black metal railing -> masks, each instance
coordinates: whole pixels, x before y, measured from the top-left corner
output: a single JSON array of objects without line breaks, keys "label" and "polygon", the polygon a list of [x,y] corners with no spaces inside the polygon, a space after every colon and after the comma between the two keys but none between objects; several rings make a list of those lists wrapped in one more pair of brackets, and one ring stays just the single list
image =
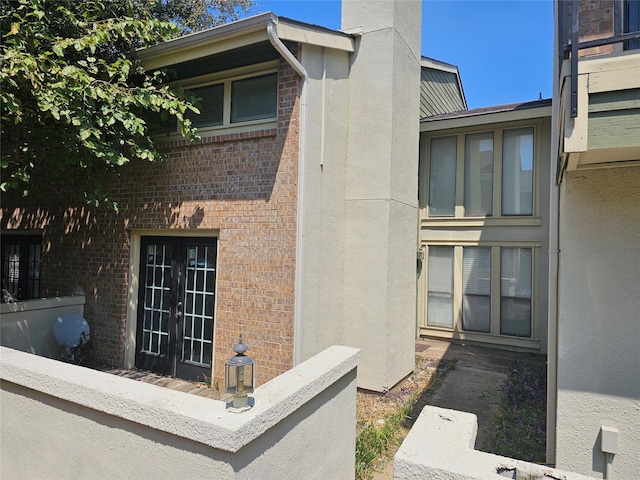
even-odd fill
[{"label": "black metal railing", "polygon": [[[578,82],[578,63],[579,51],[584,49],[626,42],[625,46],[629,46],[631,41],[640,40],[640,31],[624,32],[629,29],[627,18],[629,13],[627,4],[628,0],[614,0],[613,23],[613,35],[609,37],[579,42],[580,25],[579,20],[579,0],[564,1],[560,0],[558,24],[558,30],[562,47],[558,60],[561,65],[563,60],[570,59],[571,63],[571,99],[570,112],[572,118],[576,118],[578,114],[578,100],[577,96]],[[569,16],[569,5],[571,5],[571,28],[569,33],[566,23]]]}]

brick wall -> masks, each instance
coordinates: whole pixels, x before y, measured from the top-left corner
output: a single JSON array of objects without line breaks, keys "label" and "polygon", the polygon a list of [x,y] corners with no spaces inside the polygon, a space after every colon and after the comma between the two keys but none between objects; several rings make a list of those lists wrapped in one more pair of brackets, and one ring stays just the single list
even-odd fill
[{"label": "brick wall", "polygon": [[208,229],[218,231],[217,299],[215,319],[215,355],[214,378],[223,383],[225,360],[234,353],[230,350],[241,331],[250,348],[249,353],[257,359],[257,383],[263,383],[292,366],[296,229],[299,78],[286,62],[281,61],[279,72],[279,107],[277,128],[247,133],[206,138],[199,144],[191,145],[183,141],[167,144],[167,160],[159,164],[136,162],[122,169],[122,175],[112,183],[112,197],[120,206],[120,213],[87,207],[68,207],[69,203],[52,197],[45,206],[32,199],[27,202],[4,197],[2,211],[2,229],[41,229],[43,233],[43,296],[67,294],[82,289],[86,296],[85,316],[90,323],[98,360],[119,366],[123,363],[131,230],[143,229],[162,230],[181,229],[187,237],[190,230]]},{"label": "brick wall", "polygon": [[[579,3],[579,41],[581,42],[610,37],[614,34],[614,0],[581,0]],[[613,45],[605,45],[605,46],[589,48],[580,51],[580,57],[600,54],[613,53]],[[570,40],[571,14],[571,5],[569,3],[567,25],[569,29],[568,37]]]}]

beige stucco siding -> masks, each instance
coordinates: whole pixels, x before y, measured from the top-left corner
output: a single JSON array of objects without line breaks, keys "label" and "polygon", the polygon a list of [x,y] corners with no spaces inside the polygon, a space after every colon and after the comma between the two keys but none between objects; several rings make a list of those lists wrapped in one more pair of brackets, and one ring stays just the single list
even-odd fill
[{"label": "beige stucco siding", "polygon": [[[480,342],[507,347],[525,348],[541,353],[546,353],[548,341],[547,322],[549,263],[550,186],[549,182],[551,165],[549,158],[551,118],[547,116],[538,118],[540,111],[530,110],[531,118],[505,122],[503,114],[477,116],[477,124],[462,128],[422,133],[421,138],[420,203],[420,244],[425,257],[418,279],[419,302],[418,311],[418,328],[421,335]],[[430,327],[427,316],[428,263],[429,247],[434,245],[452,246],[459,250],[464,246],[494,247],[492,255],[499,258],[500,248],[517,246],[532,249],[533,274],[531,300],[531,312],[532,316],[531,337],[518,337],[500,334],[500,315],[499,302],[491,315],[492,333],[481,333],[463,329],[461,323],[454,318],[454,328]],[[493,131],[495,141],[493,190],[494,196],[493,215],[488,217],[463,217],[463,201],[464,197],[463,170],[456,173],[456,201],[457,217],[430,217],[428,211],[430,163],[430,142],[433,137],[458,135],[458,168],[463,165],[465,136],[470,133]],[[501,146],[502,131],[530,126],[534,129],[533,214],[529,216],[502,216],[500,208],[501,187],[500,178],[496,174],[501,172],[502,157],[498,150]],[[496,261],[494,276],[499,276],[500,263]],[[458,278],[463,270],[459,264]],[[500,283],[494,285],[499,293]],[[497,123],[488,123],[492,117]]]},{"label": "beige stucco siding", "polygon": [[359,29],[362,33],[350,68],[349,93],[349,130],[346,173],[346,203],[344,336],[345,344],[362,348],[363,368],[358,370],[358,383],[360,387],[379,391],[391,387],[412,370],[414,365],[416,237],[418,149],[419,129],[420,31],[421,3],[417,1],[343,1],[343,29]]},{"label": "beige stucco siding", "polygon": [[304,263],[301,325],[302,356],[307,359],[332,344],[343,344],[344,262],[344,207],[346,151],[348,131],[348,89],[349,55],[345,52],[309,45],[303,45],[301,61],[308,74],[308,103],[314,107],[308,110],[306,176],[302,179],[305,192],[304,221],[304,241],[302,259]]},{"label": "beige stucco siding", "polygon": [[600,426],[611,426],[619,429],[619,450],[613,461],[614,478],[637,478],[640,466],[640,282],[640,167],[627,167],[567,173],[560,191],[560,249],[558,347],[557,448],[556,459],[558,467],[601,477],[605,467],[605,456],[600,449]]}]

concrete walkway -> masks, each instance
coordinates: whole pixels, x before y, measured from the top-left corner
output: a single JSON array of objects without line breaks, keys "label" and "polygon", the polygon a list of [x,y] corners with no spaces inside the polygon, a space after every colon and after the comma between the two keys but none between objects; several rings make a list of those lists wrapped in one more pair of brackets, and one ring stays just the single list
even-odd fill
[{"label": "concrete walkway", "polygon": [[499,388],[506,378],[505,371],[514,360],[530,363],[544,363],[547,356],[535,354],[510,351],[465,344],[459,344],[427,339],[417,339],[416,344],[416,354],[428,358],[434,362],[442,360],[457,360],[455,369],[447,374],[442,385],[432,396],[429,404],[435,406],[473,413],[478,417],[478,434],[475,447],[481,451],[486,441],[488,429],[493,419],[499,399]]},{"label": "concrete walkway", "polygon": [[[509,351],[466,344],[460,344],[428,339],[416,339],[416,354],[428,359],[434,365],[443,360],[456,361],[456,367],[447,373],[440,387],[429,399],[428,404],[439,407],[474,413],[478,419],[478,433],[475,446],[476,450],[483,450],[499,399],[499,388],[506,378],[506,370],[514,360],[530,363],[543,363],[547,360],[545,355]],[[393,462],[391,461],[384,470],[373,475],[373,480],[391,480],[393,476]]]}]

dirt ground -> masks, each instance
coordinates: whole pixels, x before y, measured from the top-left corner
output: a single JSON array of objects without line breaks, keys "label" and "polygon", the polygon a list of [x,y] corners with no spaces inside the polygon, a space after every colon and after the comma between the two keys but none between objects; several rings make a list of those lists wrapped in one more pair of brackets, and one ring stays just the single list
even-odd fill
[{"label": "dirt ground", "polygon": [[[428,387],[427,393],[419,398],[411,415],[414,422],[425,404],[474,413],[478,419],[478,435],[476,439],[476,449],[482,450],[499,401],[499,387],[506,378],[505,371],[513,360],[537,363],[546,361],[546,356],[509,351],[434,340],[418,339],[416,343],[416,367],[413,373],[384,395],[367,392],[358,392],[357,405],[359,419],[376,422],[383,422],[384,416],[390,414],[407,401],[411,396],[423,391]],[[373,476],[373,480],[393,480],[393,460],[388,461],[380,461]],[[409,432],[407,427],[403,432],[403,438]]]}]

